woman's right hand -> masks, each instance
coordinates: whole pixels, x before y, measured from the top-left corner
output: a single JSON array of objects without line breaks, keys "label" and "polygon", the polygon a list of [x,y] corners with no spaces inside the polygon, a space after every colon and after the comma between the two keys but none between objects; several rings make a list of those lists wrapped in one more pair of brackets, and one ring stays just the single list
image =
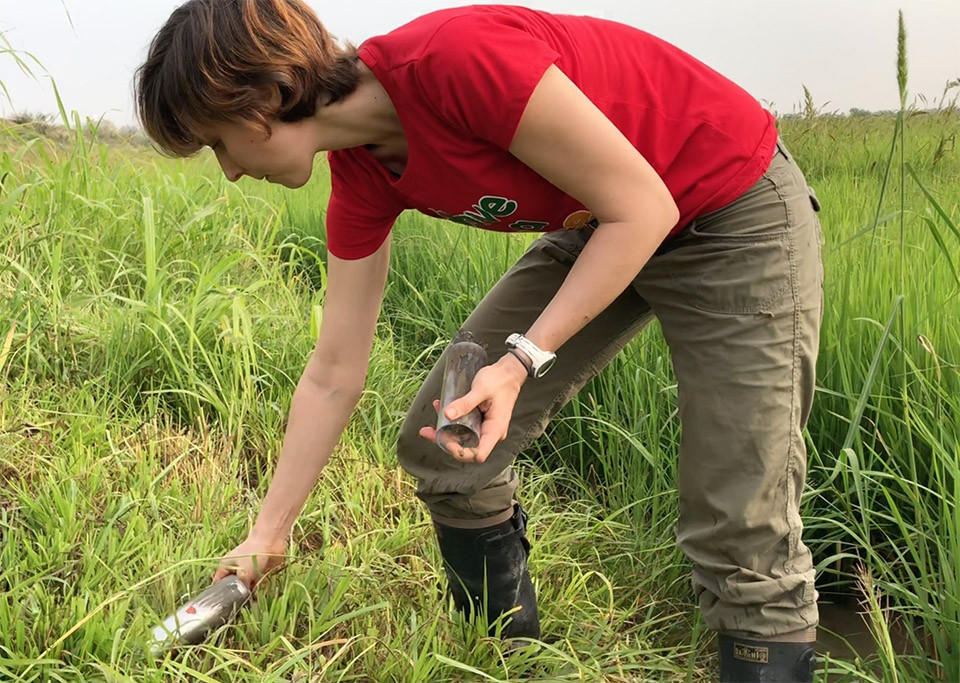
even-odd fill
[{"label": "woman's right hand", "polygon": [[285,558],[285,543],[283,539],[265,538],[256,537],[252,532],[247,538],[233,550],[222,557],[218,568],[213,575],[213,583],[231,574],[235,574],[249,589],[253,590],[255,584],[263,575],[282,564]]}]

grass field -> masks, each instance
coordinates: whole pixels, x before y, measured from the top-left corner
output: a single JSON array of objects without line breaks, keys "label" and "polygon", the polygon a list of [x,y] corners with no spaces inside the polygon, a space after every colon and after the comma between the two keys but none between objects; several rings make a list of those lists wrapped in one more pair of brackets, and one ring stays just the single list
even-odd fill
[{"label": "grass field", "polygon": [[[286,568],[260,588],[254,605],[205,644],[157,662],[142,658],[147,630],[188,594],[204,586],[219,556],[243,539],[266,489],[292,392],[318,332],[325,282],[323,220],[328,181],[322,165],[304,191],[226,182],[209,155],[186,161],[163,160],[149,150],[102,145],[81,136],[62,144],[7,126],[0,137],[0,681],[305,681],[708,680],[714,665],[711,639],[694,610],[685,560],[675,547],[677,422],[670,356],[655,324],[643,333],[563,411],[536,446],[521,457],[522,497],[531,514],[532,570],[550,643],[538,652],[503,657],[497,643],[451,616],[443,595],[442,568],[426,513],[413,496],[413,482],[397,468],[393,445],[401,419],[423,376],[483,293],[524,249],[530,237],[489,234],[409,214],[394,229],[392,266],[362,402],[296,526]],[[869,616],[876,654],[863,659],[822,661],[838,680],[960,681],[960,270],[958,114],[950,109],[907,113],[901,130],[894,117],[801,117],[781,121],[781,133],[821,198],[826,287],[817,399],[809,426],[810,472],[803,510],[824,601],[858,601]],[[892,632],[905,633],[909,654],[896,653]]]}]

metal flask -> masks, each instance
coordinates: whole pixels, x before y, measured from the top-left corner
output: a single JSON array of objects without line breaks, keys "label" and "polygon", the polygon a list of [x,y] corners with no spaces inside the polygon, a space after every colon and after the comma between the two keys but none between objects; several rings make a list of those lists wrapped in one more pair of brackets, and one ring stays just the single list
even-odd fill
[{"label": "metal flask", "polygon": [[167,650],[182,644],[196,644],[202,642],[208,633],[218,628],[229,621],[248,599],[251,593],[245,584],[234,575],[230,575],[210,586],[188,601],[160,624],[152,628],[152,639],[147,646],[152,657],[159,657]]},{"label": "metal flask", "polygon": [[454,420],[446,419],[444,412],[451,402],[464,396],[470,391],[473,380],[477,373],[486,363],[486,351],[482,346],[472,341],[472,335],[462,332],[455,337],[448,353],[444,370],[436,432],[436,444],[445,451],[449,452],[448,446],[456,444],[464,448],[476,448],[479,444],[480,427],[482,419],[479,409],[475,408],[469,413]]}]

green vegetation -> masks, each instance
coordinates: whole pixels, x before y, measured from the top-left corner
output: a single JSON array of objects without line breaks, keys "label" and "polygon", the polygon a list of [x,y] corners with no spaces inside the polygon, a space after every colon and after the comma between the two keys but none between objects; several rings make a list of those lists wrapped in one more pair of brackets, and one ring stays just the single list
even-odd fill
[{"label": "green vegetation", "polygon": [[[531,512],[532,572],[540,597],[544,632],[556,639],[538,652],[504,656],[480,626],[464,626],[448,612],[431,527],[392,451],[397,429],[419,382],[475,303],[522,251],[530,237],[496,235],[408,214],[394,230],[393,264],[363,400],[295,529],[288,565],[261,587],[254,605],[205,644],[153,663],[140,655],[149,629],[187,594],[204,587],[220,555],[243,539],[279,449],[289,398],[313,344],[322,313],[324,283],[323,212],[328,185],[322,164],[310,188],[301,191],[225,181],[211,158],[170,161],[141,148],[108,146],[79,133],[59,144],[6,124],[0,137],[0,681],[298,681],[709,680],[713,640],[695,614],[685,561],[675,548],[677,422],[669,354],[655,324],[643,333],[565,409],[538,444],[521,458],[522,497]],[[864,660],[823,662],[841,680],[960,680],[960,229],[960,153],[954,150],[960,118],[947,108],[892,116],[798,117],[781,122],[783,136],[822,200],[826,289],[817,399],[809,427],[810,473],[803,510],[825,602],[851,595],[868,610],[878,654]],[[894,653],[894,632],[905,632],[910,654]]]}]

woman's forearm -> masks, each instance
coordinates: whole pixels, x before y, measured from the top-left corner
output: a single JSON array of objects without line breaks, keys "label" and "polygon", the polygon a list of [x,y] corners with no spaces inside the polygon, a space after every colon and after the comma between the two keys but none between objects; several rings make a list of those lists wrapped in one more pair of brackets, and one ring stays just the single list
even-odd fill
[{"label": "woman's forearm", "polygon": [[542,349],[555,351],[606,308],[628,286],[655,251],[676,222],[675,208],[665,207],[663,212],[656,212],[644,226],[638,226],[637,222],[602,223],[591,236],[557,293],[525,335]]},{"label": "woman's forearm", "polygon": [[358,393],[322,386],[304,377],[299,383],[292,398],[287,427],[279,458],[267,493],[264,498],[251,534],[268,538],[287,538],[295,520],[340,437],[358,400]]}]

